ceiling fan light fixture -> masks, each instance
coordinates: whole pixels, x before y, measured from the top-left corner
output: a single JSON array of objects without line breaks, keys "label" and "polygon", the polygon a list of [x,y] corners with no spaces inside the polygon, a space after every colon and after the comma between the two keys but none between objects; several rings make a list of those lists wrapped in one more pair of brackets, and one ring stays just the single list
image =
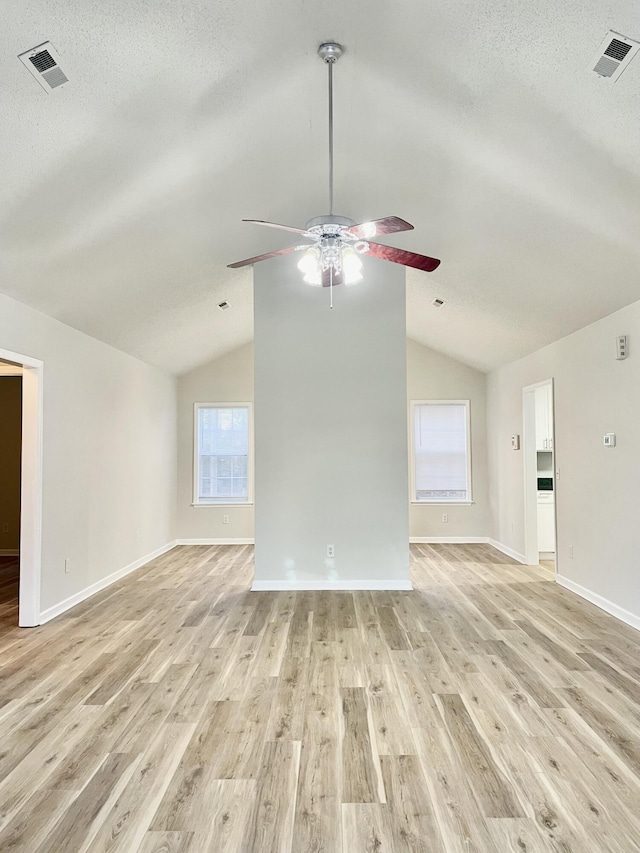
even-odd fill
[{"label": "ceiling fan light fixture", "polygon": [[319,286],[322,284],[321,273],[321,255],[320,251],[316,246],[312,246],[304,253],[298,262],[297,267],[303,274],[303,281],[314,286]]},{"label": "ceiling fan light fixture", "polygon": [[303,276],[303,281],[308,284],[312,286],[321,286],[322,282],[320,274],[318,270],[317,270]]},{"label": "ceiling fan light fixture", "polygon": [[363,263],[354,249],[347,245],[342,251],[342,266],[344,281],[346,285],[358,283],[363,279],[362,271]]}]

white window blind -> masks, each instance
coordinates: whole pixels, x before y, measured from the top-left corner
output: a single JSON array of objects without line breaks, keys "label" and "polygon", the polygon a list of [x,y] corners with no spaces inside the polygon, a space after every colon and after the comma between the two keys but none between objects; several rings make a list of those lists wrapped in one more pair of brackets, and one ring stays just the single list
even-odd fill
[{"label": "white window blind", "polygon": [[250,409],[248,405],[197,405],[196,411],[196,476],[195,503],[249,503]]},{"label": "white window blind", "polygon": [[414,491],[413,500],[419,502],[466,502],[471,500],[470,479],[469,422],[469,401],[446,401],[442,402],[421,402],[413,404],[413,473]]}]

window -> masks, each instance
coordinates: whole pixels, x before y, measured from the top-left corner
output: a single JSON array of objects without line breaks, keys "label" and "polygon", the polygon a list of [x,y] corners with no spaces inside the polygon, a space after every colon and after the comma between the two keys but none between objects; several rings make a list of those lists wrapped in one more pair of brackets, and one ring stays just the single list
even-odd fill
[{"label": "window", "polygon": [[469,400],[447,401],[412,401],[412,436],[411,440],[412,462],[411,466],[412,490],[411,501],[416,502],[449,503],[471,503],[470,436]]},{"label": "window", "polygon": [[251,445],[251,403],[231,403],[227,404],[195,404],[195,422],[194,505],[251,503],[250,449]]}]

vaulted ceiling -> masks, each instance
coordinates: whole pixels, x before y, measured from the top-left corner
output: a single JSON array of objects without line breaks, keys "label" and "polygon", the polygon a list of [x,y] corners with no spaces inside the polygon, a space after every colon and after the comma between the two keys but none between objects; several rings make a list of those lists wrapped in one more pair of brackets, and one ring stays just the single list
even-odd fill
[{"label": "vaulted ceiling", "polygon": [[[287,235],[241,223],[241,218],[261,218],[299,226],[327,210],[326,71],[315,52],[320,41],[336,38],[347,48],[335,72],[336,212],[360,221],[396,214],[412,222],[416,229],[387,242],[443,259],[435,274],[408,272],[408,335],[484,371],[518,357],[640,298],[640,57],[612,85],[587,70],[608,29],[640,41],[640,20],[633,0],[539,0],[534,3],[466,0],[347,3],[342,0],[264,0],[257,2],[82,0],[5,0],[0,38],[0,159],[0,291],[149,362],[179,374],[252,338],[252,272],[227,270],[227,263],[288,244]],[[27,72],[16,55],[48,39],[55,45],[70,83],[48,95]],[[434,296],[446,300],[444,308],[432,308]],[[216,305],[224,299],[232,306],[222,313]]]}]

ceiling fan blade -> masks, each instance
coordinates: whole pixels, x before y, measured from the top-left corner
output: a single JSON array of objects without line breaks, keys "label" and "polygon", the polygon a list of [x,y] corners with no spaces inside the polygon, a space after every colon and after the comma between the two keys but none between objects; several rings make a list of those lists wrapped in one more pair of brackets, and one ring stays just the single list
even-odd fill
[{"label": "ceiling fan blade", "polygon": [[288,247],[253,257],[227,265],[228,267],[233,269],[242,267],[256,263],[276,256],[290,253],[308,248],[308,246],[304,245],[302,246],[296,246]]},{"label": "ceiling fan blade", "polygon": [[348,233],[360,239],[368,239],[380,235],[394,233],[404,231],[413,230],[414,226],[399,217],[391,216],[385,218],[353,226],[348,229]]},{"label": "ceiling fan blade", "polygon": [[[330,269],[323,271],[322,276],[322,287],[329,287],[331,284]],[[343,278],[342,271],[337,273],[334,269],[333,274],[333,287],[343,283]]]},{"label": "ceiling fan blade", "polygon": [[375,257],[428,272],[435,270],[440,265],[440,260],[429,257],[405,250],[372,242],[369,242],[369,250],[366,254]]},{"label": "ceiling fan blade", "polygon": [[260,220],[244,219],[243,222],[247,222],[273,228],[287,231],[303,235],[307,234],[306,230],[284,225]]}]

